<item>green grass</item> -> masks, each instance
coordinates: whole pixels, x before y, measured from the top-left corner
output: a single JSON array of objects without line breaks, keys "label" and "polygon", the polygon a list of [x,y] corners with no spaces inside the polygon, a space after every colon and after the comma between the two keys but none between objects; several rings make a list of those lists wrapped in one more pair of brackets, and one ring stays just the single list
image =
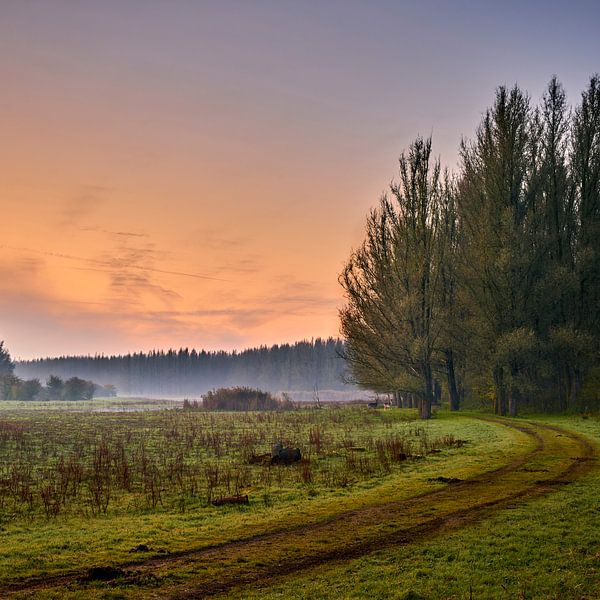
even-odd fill
[{"label": "green grass", "polygon": [[[0,584],[46,575],[53,575],[105,564],[117,565],[167,553],[193,550],[295,526],[322,522],[343,511],[380,506],[447,486],[428,480],[441,475],[464,479],[506,464],[533,448],[533,440],[521,432],[462,415],[440,413],[426,425],[415,420],[414,412],[398,410],[376,411],[353,407],[271,414],[191,413],[160,411],[137,413],[73,413],[52,408],[4,405],[0,410],[0,422],[22,423],[31,439],[20,451],[10,439],[0,446],[3,469],[15,452],[24,452],[41,471],[55,464],[61,453],[79,451],[85,460],[91,442],[108,435],[113,442],[127,435],[126,452],[134,452],[141,439],[158,466],[182,450],[190,426],[197,436],[185,457],[187,464],[200,468],[206,463],[239,464],[248,449],[238,443],[251,431],[255,437],[253,451],[266,452],[274,439],[283,438],[309,456],[314,480],[305,483],[298,466],[272,468],[269,483],[265,483],[265,466],[253,466],[248,486],[239,491],[250,494],[251,502],[247,507],[212,507],[201,492],[195,497],[187,497],[183,508],[164,478],[163,502],[151,507],[138,481],[129,491],[117,489],[105,515],[90,512],[84,493],[56,516],[48,519],[38,505],[28,511],[5,503],[0,531]],[[475,524],[403,546],[394,546],[351,560],[269,581],[265,586],[230,591],[229,597],[268,598],[566,598],[600,598],[600,547],[596,536],[600,528],[598,494],[600,479],[597,470],[551,494],[496,511]],[[136,584],[72,586],[67,590],[37,590],[36,598],[145,598],[155,594],[177,593],[199,579],[216,580],[221,572],[242,574],[267,567],[270,559],[262,551],[249,555],[242,549],[197,562],[182,560],[147,572]],[[443,446],[441,452],[398,463],[382,461],[376,443],[395,434],[411,441],[417,454],[423,442],[449,436],[469,442],[461,447]],[[362,535],[376,539],[403,523],[425,519],[439,510],[453,510],[465,502],[449,488],[440,505],[426,505],[363,527]],[[355,532],[341,524],[338,530],[303,540],[301,535],[285,549],[293,556],[351,542]],[[570,440],[560,434],[546,433],[547,452],[528,465],[543,472],[569,462]],[[542,418],[538,419],[600,440],[600,423],[597,418]],[[539,474],[518,471],[485,492],[491,496],[517,489]],[[218,431],[227,439],[219,457],[200,432]],[[367,458],[371,467],[364,472],[348,467],[347,452]],[[133,555],[130,550],[139,544],[148,544],[152,552]],[[314,441],[314,429],[320,430],[321,446],[318,453]],[[350,445],[365,451],[348,451]],[[17,596],[32,597],[26,590]]]},{"label": "green grass", "polygon": [[126,412],[168,409],[182,406],[182,400],[140,398],[132,397],[99,397],[91,400],[68,401],[62,400],[38,401],[18,401],[12,400],[0,401],[0,419],[5,414],[19,412],[24,413],[33,411],[86,412]]},{"label": "green grass", "polygon": [[[238,440],[250,428],[261,441],[255,450],[267,452],[273,439],[281,436],[310,456],[315,475],[312,483],[303,483],[297,466],[273,468],[268,485],[263,482],[265,467],[254,467],[250,485],[240,490],[251,497],[249,507],[211,507],[201,491],[196,497],[186,496],[183,508],[178,494],[169,489],[169,481],[163,480],[163,501],[152,508],[138,482],[131,491],[115,490],[106,514],[92,514],[85,491],[55,517],[46,518],[38,503],[31,509],[6,502],[0,514],[0,581],[7,582],[27,577],[64,572],[73,568],[128,561],[138,558],[129,551],[142,542],[153,549],[152,554],[197,548],[297,524],[325,519],[336,512],[410,496],[441,486],[426,480],[439,475],[462,478],[508,461],[531,443],[522,434],[492,425],[445,414],[424,425],[415,421],[413,411],[376,411],[353,407],[270,415],[252,414],[247,415],[168,412],[125,413],[74,413],[28,407],[3,407],[0,421],[22,424],[30,441],[20,450],[6,441],[1,456],[5,471],[16,454],[27,458],[37,470],[51,469],[62,454],[83,453],[82,463],[88,461],[90,444],[108,434],[113,441],[127,435],[131,449],[144,438],[149,454],[170,459],[180,448],[172,431],[180,431],[184,439],[188,419]],[[448,448],[422,459],[381,466],[372,445],[396,432],[408,436],[416,445],[424,438],[430,440],[447,435],[469,441],[462,448]],[[357,453],[371,461],[374,470],[362,473],[345,468],[343,444],[351,438],[352,444],[367,450]],[[205,461],[215,462],[214,453],[197,443],[185,459],[200,468]],[[320,454],[309,444],[309,434],[318,426],[322,435]],[[220,457],[219,461],[241,463],[240,450],[236,446]]]},{"label": "green grass", "polygon": [[[355,598],[393,598],[458,599],[505,598],[600,599],[600,508],[598,492],[600,488],[600,472],[596,469],[588,476],[544,497],[502,511],[478,523],[449,534],[442,534],[429,541],[391,549],[369,555],[342,565],[321,569],[273,584],[269,588],[243,592],[246,598],[296,598],[300,599]],[[600,420],[577,417],[536,417],[541,422],[556,425],[588,435],[596,442],[600,441]]]}]

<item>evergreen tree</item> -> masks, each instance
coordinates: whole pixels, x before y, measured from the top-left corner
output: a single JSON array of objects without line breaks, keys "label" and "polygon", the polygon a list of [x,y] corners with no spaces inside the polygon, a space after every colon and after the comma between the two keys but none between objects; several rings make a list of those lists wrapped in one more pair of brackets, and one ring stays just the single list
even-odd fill
[{"label": "evergreen tree", "polygon": [[14,371],[14,364],[12,360],[9,352],[4,345],[4,341],[0,341],[0,376],[8,375],[12,375]]}]

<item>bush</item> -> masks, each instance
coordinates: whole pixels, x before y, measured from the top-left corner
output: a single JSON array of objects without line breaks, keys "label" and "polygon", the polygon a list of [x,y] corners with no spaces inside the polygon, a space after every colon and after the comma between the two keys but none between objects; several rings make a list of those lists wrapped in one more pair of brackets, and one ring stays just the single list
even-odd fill
[{"label": "bush", "polygon": [[233,388],[222,388],[208,392],[203,397],[202,405],[205,410],[249,411],[290,410],[294,408],[293,404],[288,398],[280,399],[269,393],[258,389],[254,389],[246,387],[235,387]]}]

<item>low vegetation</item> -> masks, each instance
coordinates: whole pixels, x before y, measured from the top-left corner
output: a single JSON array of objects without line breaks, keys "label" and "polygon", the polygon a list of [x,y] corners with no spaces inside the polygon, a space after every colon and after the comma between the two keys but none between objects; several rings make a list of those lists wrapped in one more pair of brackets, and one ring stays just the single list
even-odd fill
[{"label": "low vegetation", "polygon": [[[451,530],[434,538],[382,550],[342,564],[337,564],[275,582],[258,590],[246,590],[243,597],[272,600],[287,598],[301,598],[308,600],[346,598],[388,598],[398,600],[479,599],[588,599],[600,597],[600,542],[597,535],[600,525],[597,492],[600,487],[600,471],[595,467],[587,476],[568,485],[557,485],[552,493],[537,499],[513,504],[510,509],[491,513],[486,519],[455,531]],[[600,445],[600,418],[564,417],[541,417],[541,422],[581,433]],[[538,465],[538,478],[546,475]]]},{"label": "low vegetation", "polygon": [[[2,547],[0,551],[0,595],[52,597],[59,588],[64,598],[181,597],[182,589],[208,595],[305,598],[354,597],[470,597],[542,597],[552,598],[551,585],[560,585],[565,597],[594,597],[598,551],[594,461],[579,462],[583,445],[572,429],[600,440],[600,420],[580,417],[546,419],[546,423],[567,428],[557,432],[518,421],[509,427],[470,416],[441,413],[424,424],[415,410],[346,406],[263,412],[214,412],[203,410],[166,410],[138,412],[72,412],[42,409],[44,405],[4,403],[0,409]],[[270,453],[275,440],[302,450],[302,461],[286,466],[252,459]],[[572,468],[585,467],[583,480],[568,474]],[[547,582],[536,575],[538,563],[548,570]],[[556,532],[557,540],[543,534],[546,527]],[[224,497],[240,499],[236,503],[220,502]],[[6,466],[12,456],[15,467]]]},{"label": "low vegetation", "polygon": [[[254,389],[246,387],[235,387],[233,388],[221,388],[210,391],[203,396],[201,406],[204,410],[221,411],[258,411],[281,410],[292,410],[294,406],[289,397],[284,393],[282,398],[277,398],[273,394],[258,389]],[[192,405],[188,402],[184,407],[190,408]]]},{"label": "low vegetation", "polygon": [[[99,514],[132,514],[159,507],[182,512],[208,505],[215,497],[252,492],[253,500],[268,505],[285,493],[297,493],[302,489],[317,493],[320,488],[344,488],[393,473],[403,461],[420,459],[443,449],[460,447],[464,442],[448,433],[437,435],[413,422],[413,415],[375,411],[363,408],[347,409],[334,408],[327,410],[304,409],[292,412],[249,412],[243,413],[178,410],[124,415],[89,413],[3,412],[0,421],[0,519],[5,522],[17,518],[54,518],[62,514],[90,517]],[[271,457],[271,447],[277,441],[301,451],[302,461],[288,468],[273,467],[270,460],[260,460],[261,456]],[[219,390],[208,397],[215,408],[233,407],[231,394]],[[241,391],[245,409],[255,401],[266,400],[251,390]]]},{"label": "low vegetation", "polygon": [[[6,403],[0,404],[1,435],[0,439],[1,489],[0,526],[5,543],[0,551],[0,581],[7,582],[30,576],[71,571],[75,564],[79,568],[132,561],[131,549],[146,544],[150,554],[172,553],[327,518],[336,512],[410,496],[442,484],[432,481],[439,475],[463,478],[487,465],[502,464],[528,443],[518,432],[506,433],[495,426],[466,419],[438,419],[424,426],[412,410],[374,410],[363,407],[334,407],[289,411],[242,413],[171,410],[132,412],[101,412],[60,410],[61,403]],[[275,440],[302,451],[302,461],[289,465],[251,464],[253,456],[269,453]],[[249,495],[249,505],[215,507],[208,501],[237,492]],[[96,402],[105,411],[105,402]]]}]

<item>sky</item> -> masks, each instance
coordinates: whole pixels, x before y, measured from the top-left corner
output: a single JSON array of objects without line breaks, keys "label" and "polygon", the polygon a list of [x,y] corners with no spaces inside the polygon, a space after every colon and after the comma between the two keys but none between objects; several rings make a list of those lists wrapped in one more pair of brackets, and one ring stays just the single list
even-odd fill
[{"label": "sky", "polygon": [[417,135],[433,136],[434,153],[451,169],[456,169],[460,138],[472,136],[498,85],[519,83],[537,102],[552,74],[559,76],[573,105],[593,73],[600,71],[600,2],[335,1],[49,0],[0,0],[0,336],[15,358],[84,354],[108,354],[182,347],[228,350],[339,334],[338,313],[344,298],[337,278],[352,249],[361,243],[366,215],[397,174],[397,158]]}]

